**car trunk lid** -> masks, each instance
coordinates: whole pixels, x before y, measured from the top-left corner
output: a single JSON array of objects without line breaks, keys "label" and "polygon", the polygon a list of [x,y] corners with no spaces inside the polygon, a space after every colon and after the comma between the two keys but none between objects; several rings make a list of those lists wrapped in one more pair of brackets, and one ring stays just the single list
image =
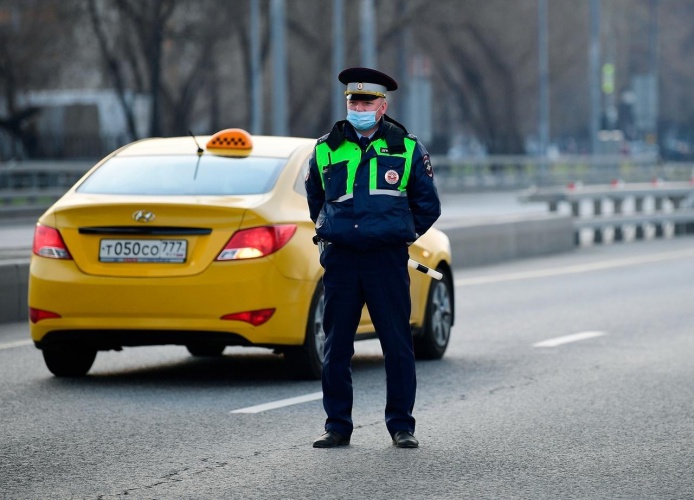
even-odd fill
[{"label": "car trunk lid", "polygon": [[216,258],[233,233],[240,227],[250,204],[251,197],[159,197],[143,197],[141,201],[129,197],[128,201],[119,200],[117,196],[101,195],[76,195],[71,198],[68,206],[58,207],[55,213],[56,224],[76,264],[84,273],[92,275],[122,277],[188,276],[203,272]]}]

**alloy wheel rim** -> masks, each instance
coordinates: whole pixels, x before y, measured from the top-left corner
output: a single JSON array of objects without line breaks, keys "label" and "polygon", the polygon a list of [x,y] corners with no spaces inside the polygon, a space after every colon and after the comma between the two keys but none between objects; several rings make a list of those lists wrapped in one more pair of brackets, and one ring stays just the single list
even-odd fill
[{"label": "alloy wheel rim", "polygon": [[325,337],[325,333],[323,325],[323,320],[325,304],[324,295],[322,293],[316,306],[314,321],[314,329],[313,327],[315,347],[320,361],[322,363],[324,359]]},{"label": "alloy wheel rim", "polygon": [[441,348],[447,344],[450,334],[452,313],[451,312],[451,304],[449,291],[445,283],[439,282],[434,290],[432,295],[431,326],[435,343]]}]

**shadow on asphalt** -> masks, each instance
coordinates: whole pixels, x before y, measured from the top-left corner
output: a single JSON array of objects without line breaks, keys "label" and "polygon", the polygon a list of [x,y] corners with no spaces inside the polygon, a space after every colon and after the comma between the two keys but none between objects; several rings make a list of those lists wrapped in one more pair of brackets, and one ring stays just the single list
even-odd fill
[{"label": "shadow on asphalt", "polygon": [[[288,374],[282,356],[270,354],[234,354],[213,358],[183,357],[158,363],[150,359],[138,367],[129,361],[108,364],[100,368],[98,358],[93,373],[81,378],[57,378],[48,374],[35,383],[50,401],[56,399],[63,404],[89,408],[93,405],[129,408],[143,406],[165,407],[169,411],[178,411],[182,408],[209,408],[226,411],[251,405],[320,391],[322,383],[318,380],[295,380]],[[440,360],[417,361],[417,407],[424,409],[442,398],[451,402],[491,396],[504,389],[514,389],[503,382],[508,367],[501,361],[492,357],[453,354]],[[385,394],[385,378],[384,361],[382,355],[357,353],[352,362],[355,396],[373,393]],[[254,399],[259,390],[263,396],[260,400]]]},{"label": "shadow on asphalt", "polygon": [[[192,357],[158,363],[149,361],[147,366],[124,366],[120,369],[111,366],[107,369],[99,368],[98,356],[92,371],[85,377],[68,378],[48,376],[45,381],[53,389],[118,388],[170,390],[191,389],[214,389],[276,387],[287,385],[310,386],[312,391],[320,387],[320,380],[302,380],[293,378],[286,368],[283,357],[278,354],[226,354],[220,357],[198,358]],[[445,357],[438,361],[417,361],[418,378],[422,386],[426,385],[428,380],[440,384],[457,378],[454,374],[464,371],[469,360]],[[352,361],[353,379],[385,378],[384,363],[382,355],[364,354],[356,354]]]},{"label": "shadow on asphalt", "polygon": [[[226,354],[219,357],[199,358],[191,357],[178,360],[159,363],[151,362],[141,367],[125,366],[121,369],[111,367],[107,370],[100,368],[98,355],[94,367],[87,376],[71,378],[59,377],[50,377],[51,384],[58,387],[121,386],[129,386],[136,387],[141,385],[154,386],[159,388],[194,387],[204,388],[225,387],[270,386],[289,382],[298,383],[319,383],[319,381],[304,380],[293,378],[286,368],[282,355],[266,354]],[[373,372],[383,373],[383,356],[367,355],[358,355],[353,358],[352,366],[355,377]]]}]

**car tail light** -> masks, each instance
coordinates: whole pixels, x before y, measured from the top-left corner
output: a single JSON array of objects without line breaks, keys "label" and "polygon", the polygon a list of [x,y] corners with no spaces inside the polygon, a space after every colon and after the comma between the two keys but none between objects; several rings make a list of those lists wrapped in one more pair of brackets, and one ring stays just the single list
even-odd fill
[{"label": "car tail light", "polygon": [[39,256],[57,259],[72,259],[70,254],[58,230],[50,227],[37,224],[34,235],[32,252]]},{"label": "car tail light", "polygon": [[220,318],[223,320],[234,320],[246,322],[251,324],[254,326],[258,326],[266,322],[271,318],[275,311],[274,307],[269,309],[265,309],[235,313],[225,315]]},{"label": "car tail light", "polygon": [[29,307],[29,313],[30,321],[33,323],[37,323],[42,320],[47,319],[56,318],[60,318],[61,316],[54,312],[33,308]]},{"label": "car tail light", "polygon": [[295,233],[297,226],[293,224],[287,225],[264,226],[241,230],[237,231],[230,239],[216,259],[218,261],[236,260],[257,258],[272,254],[284,246]]}]

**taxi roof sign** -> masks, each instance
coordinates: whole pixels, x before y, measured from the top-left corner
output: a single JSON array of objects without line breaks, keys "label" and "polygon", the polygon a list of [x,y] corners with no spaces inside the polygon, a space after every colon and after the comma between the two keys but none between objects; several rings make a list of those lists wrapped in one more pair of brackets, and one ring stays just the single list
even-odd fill
[{"label": "taxi roof sign", "polygon": [[237,128],[230,128],[218,132],[210,138],[206,145],[206,149],[213,154],[224,156],[232,156],[241,157],[249,155],[253,147],[252,137],[247,131]]}]

